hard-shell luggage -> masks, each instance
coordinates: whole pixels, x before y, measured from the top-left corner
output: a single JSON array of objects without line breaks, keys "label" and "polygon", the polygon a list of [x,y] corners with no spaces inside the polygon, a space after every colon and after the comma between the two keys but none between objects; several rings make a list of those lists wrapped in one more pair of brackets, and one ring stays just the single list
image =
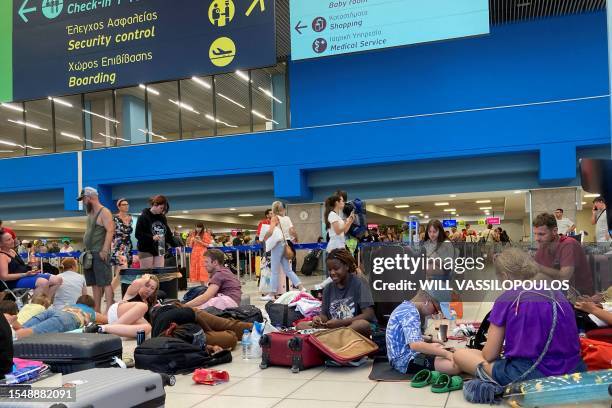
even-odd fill
[{"label": "hard-shell luggage", "polygon": [[175,381],[174,377],[155,373],[146,370],[114,368],[94,368],[62,376],[62,383],[66,388],[58,388],[58,390],[75,390],[76,401],[68,402],[53,401],[44,403],[30,401],[17,404],[6,400],[0,401],[0,407],[20,406],[38,408],[53,406],[71,408],[103,408],[134,407],[147,407],[156,408],[165,406],[166,393],[164,387],[174,385]]},{"label": "hard-shell luggage", "polygon": [[270,366],[278,366],[291,367],[292,373],[297,373],[301,370],[313,367],[324,365],[324,356],[309,340],[309,335],[304,335],[294,331],[287,331],[285,332],[274,332],[263,335],[260,340],[260,344],[262,348],[262,361],[259,368],[265,369]]},{"label": "hard-shell luggage", "polygon": [[120,337],[110,334],[84,333],[59,333],[30,336],[14,342],[14,356],[19,358],[40,361],[48,364],[53,372],[67,374],[92,368],[111,367],[116,361],[122,357],[122,342]]}]

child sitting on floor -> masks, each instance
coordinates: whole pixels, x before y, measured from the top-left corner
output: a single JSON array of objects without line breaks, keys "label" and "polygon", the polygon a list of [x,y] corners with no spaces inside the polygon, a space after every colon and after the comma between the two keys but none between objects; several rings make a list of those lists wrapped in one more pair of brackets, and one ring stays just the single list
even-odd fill
[{"label": "child sitting on floor", "polygon": [[[387,354],[390,365],[396,370],[404,374],[415,374],[423,369],[434,370],[447,374],[459,374],[460,370],[453,364],[453,353],[443,348],[441,343],[432,343],[424,341],[421,329],[421,321],[427,317],[441,312],[440,303],[429,293],[425,291],[419,291],[415,297],[409,301],[405,301],[394,310],[389,319],[386,331]],[[450,319],[451,316],[444,316]]]},{"label": "child sitting on floor", "polygon": [[21,326],[33,317],[43,312],[49,308],[51,304],[50,300],[48,296],[43,294],[32,296],[31,303],[24,305],[17,315],[17,320]]},{"label": "child sitting on floor", "polygon": [[327,256],[327,267],[333,283],[325,287],[320,315],[313,318],[312,322],[300,323],[297,329],[320,328],[325,328],[329,329],[341,327],[349,327],[365,336],[369,336],[377,322],[373,308],[374,304],[371,292],[365,279],[355,274],[357,267],[355,260],[347,249],[342,248],[331,251]]}]

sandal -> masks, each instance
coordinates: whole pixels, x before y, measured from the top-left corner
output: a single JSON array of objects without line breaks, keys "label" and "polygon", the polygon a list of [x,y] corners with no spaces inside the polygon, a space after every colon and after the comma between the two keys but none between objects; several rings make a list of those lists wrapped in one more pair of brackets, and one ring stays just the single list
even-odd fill
[{"label": "sandal", "polygon": [[432,384],[431,391],[434,393],[445,393],[453,391],[463,389],[463,379],[459,376],[450,376],[446,374],[441,374],[436,381]]},{"label": "sandal", "polygon": [[422,388],[433,383],[437,382],[438,378],[440,377],[441,373],[437,371],[431,371],[427,369],[423,369],[415,374],[411,381],[411,386],[415,388]]},{"label": "sandal", "polygon": [[200,368],[202,369],[196,369],[192,377],[192,378],[195,383],[209,385],[215,385],[227,382],[230,380],[228,371],[212,370],[206,369]]}]

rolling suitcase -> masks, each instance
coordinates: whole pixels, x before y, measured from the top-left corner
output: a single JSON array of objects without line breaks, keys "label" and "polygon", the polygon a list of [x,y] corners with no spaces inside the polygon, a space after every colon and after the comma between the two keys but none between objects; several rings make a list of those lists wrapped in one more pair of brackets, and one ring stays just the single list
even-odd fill
[{"label": "rolling suitcase", "polygon": [[68,333],[34,335],[14,342],[14,356],[19,358],[40,361],[48,364],[53,372],[66,374],[98,367],[110,367],[116,360],[122,358],[122,342],[120,337],[110,334]]},{"label": "rolling suitcase", "polygon": [[175,382],[174,377],[161,374],[157,374],[147,370],[112,368],[95,368],[63,376],[62,383],[66,388],[58,388],[58,391],[66,391],[75,390],[76,401],[35,402],[31,401],[17,404],[0,399],[0,407],[19,406],[38,408],[53,406],[71,408],[91,408],[146,407],[156,408],[165,406],[166,393],[163,387],[167,385],[173,386]]},{"label": "rolling suitcase", "polygon": [[270,366],[280,366],[291,367],[292,373],[297,373],[301,370],[313,367],[324,365],[324,356],[317,348],[312,345],[308,339],[310,335],[304,335],[294,331],[287,331],[285,332],[274,332],[263,335],[260,340],[260,344],[262,348],[262,361],[259,368],[265,369]]}]

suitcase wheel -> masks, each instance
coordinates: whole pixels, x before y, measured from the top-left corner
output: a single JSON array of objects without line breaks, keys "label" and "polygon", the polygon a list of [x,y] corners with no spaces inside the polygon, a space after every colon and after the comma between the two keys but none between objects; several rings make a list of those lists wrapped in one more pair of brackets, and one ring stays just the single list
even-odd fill
[{"label": "suitcase wheel", "polygon": [[299,373],[300,371],[299,367],[295,367],[295,366],[291,368],[291,372],[295,374]]},{"label": "suitcase wheel", "polygon": [[260,337],[259,343],[261,347],[266,347],[270,345],[271,341],[270,342],[270,338],[268,335],[264,335]]},{"label": "suitcase wheel", "polygon": [[263,362],[264,361],[262,361],[259,366],[261,370],[262,369],[266,369],[268,368],[268,364]]},{"label": "suitcase wheel", "polygon": [[162,382],[164,386],[174,386],[176,383],[176,379],[174,375],[162,374],[164,373],[160,374],[162,378]]}]

